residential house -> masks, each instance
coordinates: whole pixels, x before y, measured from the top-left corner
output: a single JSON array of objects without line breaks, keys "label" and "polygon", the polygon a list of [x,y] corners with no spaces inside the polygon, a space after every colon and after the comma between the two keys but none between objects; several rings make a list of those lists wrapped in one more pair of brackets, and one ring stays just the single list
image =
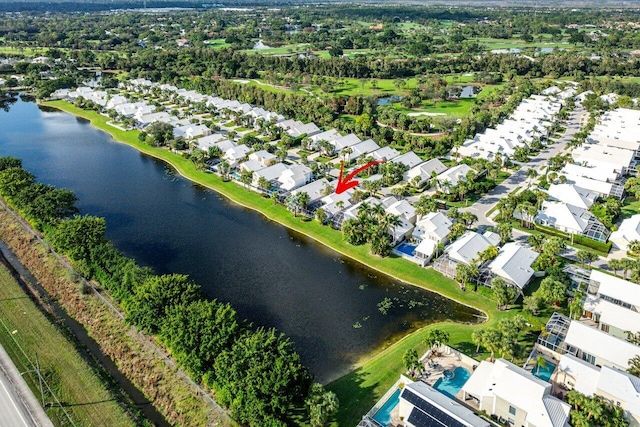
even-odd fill
[{"label": "residential house", "polygon": [[418,156],[412,151],[403,154],[399,156],[395,157],[391,160],[394,163],[399,163],[404,165],[409,170],[414,167],[419,165],[419,164],[423,163],[422,159]]},{"label": "residential house", "polygon": [[599,241],[606,241],[610,233],[606,228],[592,213],[585,209],[565,203],[560,202],[544,201],[542,207],[535,219],[536,222],[546,226],[552,227],[564,232],[571,234],[583,235]]},{"label": "residential house", "polygon": [[344,149],[351,147],[361,142],[362,142],[358,136],[352,133],[334,140],[330,141],[335,148],[336,153],[340,153]]},{"label": "residential house", "polygon": [[477,259],[479,254],[491,246],[499,246],[500,238],[498,234],[488,231],[483,234],[479,234],[473,231],[469,231],[451,244],[445,249],[445,252],[451,260],[469,265]]},{"label": "residential house", "polygon": [[412,234],[412,238],[419,243],[415,249],[415,257],[420,259],[426,262],[430,260],[436,248],[439,243],[446,244],[451,230],[452,222],[450,219],[440,212],[433,212],[424,216],[418,220]]},{"label": "residential house", "polygon": [[248,160],[239,164],[239,168],[241,171],[245,171],[256,172],[261,170],[265,168],[265,165],[260,162],[256,160]]},{"label": "residential house", "polygon": [[173,134],[175,138],[182,137],[186,139],[195,139],[204,136],[211,135],[211,130],[207,126],[203,125],[188,124],[183,126],[175,127],[173,130]]},{"label": "residential house", "polygon": [[129,102],[128,98],[124,96],[117,94],[112,96],[111,96],[105,106],[106,109],[114,109],[116,105],[121,105]]},{"label": "residential house", "polygon": [[448,169],[437,176],[437,180],[438,184],[440,190],[446,193],[450,192],[450,188],[455,187],[461,181],[465,181],[467,175],[472,169],[468,165],[464,164],[459,164]]},{"label": "residential house", "polygon": [[[225,137],[219,133],[215,133],[210,135],[202,137],[197,139],[198,148],[205,150],[219,142],[225,139]],[[226,149],[231,148],[230,146]],[[227,151],[222,149],[221,149],[223,151]]]},{"label": "residential house", "polygon": [[292,190],[291,194],[296,194],[304,192],[309,196],[309,204],[313,204],[321,200],[325,195],[325,189],[330,186],[329,182],[324,178],[314,181],[310,183]]},{"label": "residential house", "polygon": [[304,165],[296,164],[283,171],[278,180],[280,184],[280,188],[287,191],[290,191],[305,185],[310,182],[313,176],[311,169]]},{"label": "residential house", "polygon": [[388,146],[386,146],[381,148],[368,154],[375,160],[388,161],[398,156],[400,152]]},{"label": "residential house", "polygon": [[399,200],[395,197],[391,196],[382,200],[382,205],[384,206],[387,213],[401,217],[411,224],[415,224],[416,220],[416,210],[409,202],[404,199]]},{"label": "residential house", "polygon": [[514,242],[511,242],[506,244],[501,248],[497,257],[488,266],[492,273],[499,277],[503,278],[506,282],[516,286],[522,291],[529,283],[534,275],[534,271],[531,266],[539,256],[539,253],[528,248],[526,248]]},{"label": "residential house", "polygon": [[492,363],[488,361],[482,361],[462,388],[462,392],[465,400],[470,398],[476,400],[480,409],[491,415],[497,416],[499,421],[514,426],[539,427],[564,427],[569,425],[569,419],[570,405],[553,396],[551,384],[534,376],[529,372],[501,358]]},{"label": "residential house", "polygon": [[610,235],[609,240],[613,243],[613,247],[626,251],[628,250],[629,243],[633,241],[640,241],[640,214],[636,214],[629,218],[623,220],[619,228]]},{"label": "residential house", "polygon": [[622,370],[606,366],[599,367],[588,363],[570,354],[565,354],[560,359],[557,369],[557,374],[554,382],[561,384],[569,390],[575,390],[589,397],[596,395],[602,397],[607,401],[618,407],[622,408],[630,425],[635,427],[640,426],[640,379]]},{"label": "residential house", "polygon": [[136,123],[139,128],[143,129],[152,124],[157,122],[161,122],[166,123],[177,118],[173,116],[166,112],[155,112],[146,114],[136,113],[133,117]]},{"label": "residential house", "polygon": [[415,217],[415,211],[412,206],[410,210],[402,210],[407,206],[397,203],[397,199],[390,197],[383,200],[382,201],[373,197],[369,197],[363,202],[348,206],[348,208],[344,210],[344,220],[357,218],[358,211],[363,203],[365,203],[372,207],[380,205],[384,208],[386,213],[396,216],[399,220],[399,225],[388,231],[392,238],[392,243],[394,246],[410,236],[414,228],[414,224],[408,221],[406,217],[410,218]]},{"label": "residential house", "polygon": [[349,160],[356,160],[359,158],[379,149],[381,147],[371,139],[369,139],[364,141],[350,147],[352,152],[349,156]]},{"label": "residential house", "polygon": [[266,167],[254,172],[253,177],[253,185],[258,186],[260,178],[264,178],[271,183],[275,183],[284,171],[288,170],[288,166],[282,163],[275,163],[270,166]]},{"label": "residential house", "polygon": [[562,348],[562,352],[571,354],[593,365],[614,367],[625,371],[629,366],[629,361],[636,356],[640,355],[640,347],[608,333],[590,326],[584,322],[572,320],[569,326],[565,336]]},{"label": "residential house", "polygon": [[471,410],[421,381],[405,383],[399,398],[399,417],[403,420],[406,427],[422,427],[426,426],[443,427],[489,427],[490,423],[474,414]]},{"label": "residential house", "polygon": [[309,136],[315,147],[318,142],[322,140],[326,141],[330,143],[342,137],[339,132],[335,129],[332,129],[322,132]]},{"label": "residential house", "polygon": [[228,161],[232,169],[238,167],[239,163],[245,159],[252,150],[246,145],[243,144],[230,148],[224,152],[223,158]]},{"label": "residential house", "polygon": [[635,333],[640,331],[640,286],[626,280],[595,270],[591,270],[589,280],[589,293],[585,302],[583,316],[593,322],[598,329],[620,338],[626,338],[626,330]]},{"label": "residential house", "polygon": [[291,137],[296,138],[302,136],[311,136],[322,131],[313,123],[303,124],[299,122],[293,126],[286,131]]},{"label": "residential house", "polygon": [[259,162],[265,167],[271,166],[276,163],[277,157],[273,154],[265,150],[260,150],[249,155],[249,160],[253,160]]},{"label": "residential house", "polygon": [[447,170],[447,167],[438,159],[435,158],[419,164],[413,167],[403,174],[403,179],[408,182],[413,181],[416,177],[420,177],[418,184],[420,186],[424,186],[432,177],[434,171],[437,176]]},{"label": "residential house", "polygon": [[558,201],[588,210],[595,202],[599,196],[596,193],[572,184],[552,184],[548,191],[549,196]]}]

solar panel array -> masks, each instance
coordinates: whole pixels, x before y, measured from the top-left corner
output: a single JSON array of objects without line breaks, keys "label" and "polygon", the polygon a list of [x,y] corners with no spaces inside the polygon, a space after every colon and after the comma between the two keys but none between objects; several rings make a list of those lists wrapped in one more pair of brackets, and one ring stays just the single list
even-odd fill
[{"label": "solar panel array", "polygon": [[403,391],[402,396],[405,400],[415,406],[407,420],[411,424],[417,427],[466,427],[468,426],[454,418],[409,390],[405,388]]}]

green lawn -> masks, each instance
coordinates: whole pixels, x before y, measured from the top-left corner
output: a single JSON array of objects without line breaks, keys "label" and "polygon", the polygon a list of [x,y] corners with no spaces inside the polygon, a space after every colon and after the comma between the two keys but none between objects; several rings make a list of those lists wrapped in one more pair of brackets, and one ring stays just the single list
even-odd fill
[{"label": "green lawn", "polygon": [[640,213],[640,201],[629,195],[625,200],[625,204],[621,210],[621,215],[623,219],[625,219],[637,214]]},{"label": "green lawn", "polygon": [[[458,284],[432,269],[425,269],[411,262],[398,257],[381,258],[370,253],[368,246],[352,246],[344,241],[340,232],[313,221],[304,222],[292,215],[284,206],[278,205],[256,193],[247,190],[233,182],[224,182],[218,175],[197,171],[193,163],[165,149],[152,147],[138,141],[138,131],[121,131],[106,124],[107,118],[93,111],[82,110],[65,101],[51,101],[44,104],[90,120],[94,126],[109,133],[118,141],[123,142],[145,153],[170,163],[182,176],[215,190],[239,204],[257,211],[269,218],[291,229],[304,234],[340,253],[383,273],[410,284],[434,291],[459,302],[476,308],[485,313],[488,320],[484,325],[494,325],[499,319],[512,316],[520,311],[498,311],[493,300],[472,291],[462,292]],[[421,344],[424,335],[431,325],[413,333],[379,353],[363,358],[353,372],[331,383],[327,386],[338,394],[342,408],[337,418],[337,426],[355,425],[374,403],[393,383],[402,371],[402,356],[408,347],[414,347],[424,351]],[[466,352],[475,349],[470,338],[472,330],[480,326],[448,322],[436,324],[438,328],[446,329],[451,335],[451,344]],[[539,331],[546,320],[544,316],[537,318],[528,316],[529,322],[533,324],[532,330]],[[526,339],[528,347],[533,342],[534,336],[530,334]]]},{"label": "green lawn", "polygon": [[485,46],[486,50],[517,48],[524,49],[544,48],[545,47],[552,48],[575,49],[574,45],[565,41],[557,42],[552,41],[549,37],[545,37],[542,41],[535,40],[528,43],[519,38],[504,39],[484,38],[479,38],[473,39]]},{"label": "green lawn", "polygon": [[[45,379],[60,402],[64,402],[64,408],[76,425],[88,425],[131,426],[135,423],[127,416],[105,384],[79,353],[75,346],[65,336],[61,330],[45,317],[9,273],[4,266],[0,264],[0,342],[13,360],[19,371],[24,372],[32,370],[36,352]],[[45,394],[45,402],[52,405],[45,410],[55,425],[67,425],[68,421],[63,411],[58,407],[50,394]],[[23,375],[37,399],[41,399],[38,378],[35,373]]]},{"label": "green lawn", "polygon": [[212,39],[205,42],[205,43],[208,47],[216,49],[219,49],[232,46],[230,45],[232,44],[226,43],[225,39]]},{"label": "green lawn", "polygon": [[20,54],[24,55],[28,57],[33,57],[45,54],[48,49],[44,48],[34,48],[28,47],[24,48],[20,48],[9,46],[0,46],[0,54]]}]

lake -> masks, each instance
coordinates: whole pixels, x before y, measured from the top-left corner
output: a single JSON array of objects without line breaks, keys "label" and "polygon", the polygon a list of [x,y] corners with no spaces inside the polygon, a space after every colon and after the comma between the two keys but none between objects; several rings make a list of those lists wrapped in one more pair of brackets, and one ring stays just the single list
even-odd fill
[{"label": "lake", "polygon": [[[43,111],[35,104],[19,100],[6,111],[0,111],[0,155],[22,157],[24,167],[36,175],[40,181],[76,191],[82,213],[105,217],[107,221],[107,236],[122,252],[159,273],[186,273],[203,287],[208,296],[233,305],[241,316],[258,325],[275,327],[291,337],[304,362],[322,383],[332,380],[347,372],[358,360],[392,343],[412,330],[429,323],[450,319],[463,322],[477,322],[479,312],[433,293],[398,282],[330,250],[310,239],[269,220],[257,212],[239,206],[216,193],[177,176],[169,166],[112,139],[109,135],[94,128],[86,121],[62,112]],[[378,306],[387,297],[393,304],[386,314],[381,313]]]}]

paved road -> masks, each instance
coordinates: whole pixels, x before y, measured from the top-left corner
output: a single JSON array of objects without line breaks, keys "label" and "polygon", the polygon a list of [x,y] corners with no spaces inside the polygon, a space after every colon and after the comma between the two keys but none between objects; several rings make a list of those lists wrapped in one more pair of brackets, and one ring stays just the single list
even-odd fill
[{"label": "paved road", "polygon": [[500,199],[505,197],[517,187],[522,187],[528,185],[528,180],[526,176],[527,171],[532,168],[537,170],[540,174],[542,168],[547,166],[548,159],[556,155],[562,151],[580,128],[580,122],[585,110],[581,107],[577,107],[570,115],[568,119],[564,124],[567,130],[562,137],[558,139],[555,143],[544,150],[537,156],[524,165],[516,172],[471,206],[459,210],[471,212],[478,216],[477,225],[491,225],[495,224],[485,215]]},{"label": "paved road", "polygon": [[0,427],[53,427],[52,423],[49,419],[44,411],[4,349],[0,345]]}]

